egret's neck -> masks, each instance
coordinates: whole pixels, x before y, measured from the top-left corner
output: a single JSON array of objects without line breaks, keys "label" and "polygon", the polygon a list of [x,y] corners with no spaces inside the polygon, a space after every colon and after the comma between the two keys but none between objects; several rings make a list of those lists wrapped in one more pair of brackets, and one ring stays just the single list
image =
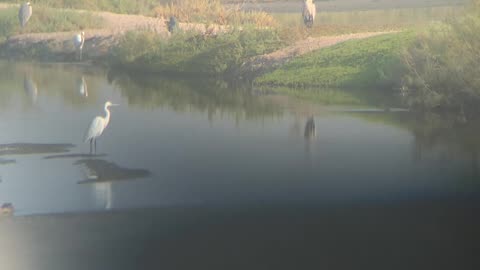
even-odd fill
[{"label": "egret's neck", "polygon": [[106,107],[104,109],[106,114],[105,119],[105,126],[107,126],[109,122],[110,118],[110,112],[108,106],[104,106]]}]

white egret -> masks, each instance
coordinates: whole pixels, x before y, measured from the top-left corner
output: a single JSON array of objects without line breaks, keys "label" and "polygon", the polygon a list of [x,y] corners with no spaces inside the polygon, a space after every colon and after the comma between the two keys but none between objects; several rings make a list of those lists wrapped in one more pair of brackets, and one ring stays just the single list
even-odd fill
[{"label": "white egret", "polygon": [[32,14],[32,7],[30,2],[26,2],[26,3],[21,4],[19,11],[18,16],[20,23],[21,27],[23,28],[26,24],[30,18]]},{"label": "white egret", "polygon": [[110,120],[110,114],[109,107],[112,106],[118,106],[118,104],[113,104],[109,101],[107,101],[104,106],[105,113],[106,113],[105,117],[98,116],[94,118],[85,134],[84,141],[85,142],[90,141],[90,153],[92,153],[92,144],[94,144],[94,151],[96,154],[96,138],[100,136],[108,125]]},{"label": "white egret", "polygon": [[75,35],[73,39],[74,46],[77,54],[80,61],[82,60],[82,56],[83,48],[85,40],[85,34],[83,30],[82,32]]},{"label": "white egret", "polygon": [[311,28],[313,25],[316,13],[316,7],[314,2],[312,1],[314,0],[304,0],[302,11],[302,14],[305,25],[309,28]]}]

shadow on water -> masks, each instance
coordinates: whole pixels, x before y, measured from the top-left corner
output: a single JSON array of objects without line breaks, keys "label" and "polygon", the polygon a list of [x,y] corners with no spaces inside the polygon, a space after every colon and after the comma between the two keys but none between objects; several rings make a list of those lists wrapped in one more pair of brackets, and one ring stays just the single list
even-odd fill
[{"label": "shadow on water", "polygon": [[11,144],[0,144],[0,156],[11,155],[23,155],[38,154],[59,153],[63,153],[68,152],[72,148],[76,146],[72,144],[51,144],[29,143],[13,143]]},{"label": "shadow on water", "polygon": [[105,157],[108,155],[106,154],[97,154],[79,153],[73,153],[71,154],[55,155],[45,156],[44,159],[55,159],[74,158],[92,158],[101,157]]},{"label": "shadow on water", "polygon": [[16,160],[12,159],[1,159],[0,157],[0,165],[4,165],[17,163],[16,162]]},{"label": "shadow on water", "polygon": [[145,178],[151,175],[151,171],[144,169],[134,169],[124,168],[117,165],[117,164],[100,159],[83,159],[75,162],[74,161],[74,165],[83,165],[87,170],[87,178],[77,183],[82,184],[119,181],[130,180]]}]

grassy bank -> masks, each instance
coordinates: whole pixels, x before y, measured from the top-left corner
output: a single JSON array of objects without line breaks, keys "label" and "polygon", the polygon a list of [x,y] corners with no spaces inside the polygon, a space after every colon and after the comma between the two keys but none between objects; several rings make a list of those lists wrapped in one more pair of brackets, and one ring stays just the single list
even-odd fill
[{"label": "grassy bank", "polygon": [[126,34],[112,51],[109,61],[113,67],[131,70],[138,70],[150,72],[165,72],[218,75],[228,73],[231,69],[235,68],[248,58],[260,54],[267,53],[279,48],[283,44],[275,30],[261,30],[253,28],[249,28],[241,30],[233,30],[227,33],[216,36],[211,36],[190,32],[177,32],[167,40],[151,32],[131,32]]},{"label": "grassy bank", "polygon": [[18,15],[18,8],[14,7],[5,9],[0,9],[0,43],[10,36],[21,33],[35,33],[48,32],[71,31],[77,31],[83,28],[94,28],[101,27],[103,20],[99,17],[87,12],[78,13],[80,12],[49,8],[42,6],[36,6],[34,12],[35,15],[31,17],[24,30],[19,26]]},{"label": "grassy bank", "polygon": [[295,59],[278,69],[270,73],[263,75],[255,80],[256,85],[267,85],[297,87],[316,86],[323,87],[362,88],[367,87],[392,85],[396,83],[397,70],[400,66],[402,49],[406,48],[413,40],[414,36],[414,32],[404,32],[383,35],[362,40],[355,40],[349,41],[302,56]]}]

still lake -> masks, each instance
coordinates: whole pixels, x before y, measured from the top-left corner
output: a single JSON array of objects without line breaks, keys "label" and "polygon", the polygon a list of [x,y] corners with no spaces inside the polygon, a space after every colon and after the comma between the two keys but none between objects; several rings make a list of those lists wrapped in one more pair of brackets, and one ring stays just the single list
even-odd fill
[{"label": "still lake", "polygon": [[[231,86],[226,83],[210,80],[118,75],[87,66],[62,64],[32,64],[1,61],[0,66],[0,204],[12,203],[15,218],[0,219],[0,227],[19,230],[33,235],[35,230],[55,234],[48,220],[65,216],[86,217],[79,223],[97,222],[107,216],[133,211],[137,221],[143,215],[151,217],[163,209],[182,209],[179,223],[195,224],[192,218],[209,209],[216,209],[222,214],[205,214],[198,222],[205,225],[210,222],[207,216],[224,217],[228,213],[258,234],[262,235],[248,220],[270,228],[272,220],[277,220],[292,231],[304,230],[299,224],[305,224],[313,235],[315,230],[309,226],[326,216],[337,221],[329,227],[318,226],[318,230],[333,233],[340,224],[354,224],[359,231],[347,237],[348,227],[343,227],[343,241],[365,235],[367,224],[375,225],[380,219],[389,230],[380,234],[390,235],[398,230],[440,224],[437,233],[456,243],[450,249],[459,251],[463,259],[446,250],[428,253],[432,256],[447,253],[453,256],[448,262],[458,266],[457,260],[469,265],[469,249],[464,245],[469,233],[455,229],[470,228],[475,221],[471,214],[478,210],[480,179],[478,152],[480,148],[480,125],[432,115],[417,116],[404,110],[379,104],[323,105]],[[103,104],[108,100],[121,105],[110,108],[111,120],[103,135],[98,139],[96,155],[90,155],[88,143],[82,142],[85,131],[95,116],[104,115]],[[66,230],[81,235],[78,223],[60,218],[61,233],[72,236]],[[35,269],[66,269],[54,264],[54,259],[42,260],[39,256]],[[75,252],[85,252],[93,242],[83,243],[65,256],[73,260]],[[228,223],[219,234],[231,235],[243,231]],[[13,261],[10,256],[11,269],[27,269],[27,262]],[[97,260],[97,269],[109,269],[109,260],[102,257]],[[65,250],[66,244],[55,238],[52,249]],[[23,239],[18,231],[10,240],[25,246],[33,246],[17,239]],[[161,222],[167,231],[176,225],[172,220],[165,221],[163,216]],[[424,240],[422,248],[436,248],[437,242]],[[273,232],[263,243],[279,241]],[[129,218],[117,217],[117,224],[132,222]],[[5,260],[7,245],[4,241],[0,246]],[[291,225],[287,222],[292,215],[300,223]],[[271,265],[276,259],[265,259],[263,266]],[[46,251],[42,258],[53,257],[54,252]],[[412,235],[430,237],[421,232],[412,231]],[[31,226],[31,218],[44,225]],[[158,239],[168,242],[171,238],[157,235]],[[340,250],[329,258],[341,258]],[[218,242],[216,252],[222,251],[222,242]],[[324,267],[336,268],[337,264],[331,262]],[[413,266],[422,265],[421,255]],[[148,229],[137,224],[147,236]],[[401,245],[406,251],[415,246]],[[113,266],[120,269],[129,263]],[[208,242],[207,232],[201,239]],[[245,252],[253,247],[245,244]],[[119,244],[112,242],[97,240],[102,243]]]}]

